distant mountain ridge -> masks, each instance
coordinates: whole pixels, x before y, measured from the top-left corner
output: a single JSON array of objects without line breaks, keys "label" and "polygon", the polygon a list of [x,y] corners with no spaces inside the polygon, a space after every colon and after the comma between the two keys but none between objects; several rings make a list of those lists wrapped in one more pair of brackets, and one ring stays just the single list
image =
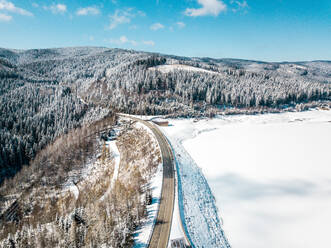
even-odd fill
[{"label": "distant mountain ridge", "polygon": [[235,59],[192,58],[129,50],[97,47],[72,47],[70,48],[35,49],[28,50],[0,49],[0,178],[15,174],[22,164],[27,164],[35,155],[40,150],[56,138],[71,129],[102,118],[113,111],[135,114],[186,116],[210,116],[217,114],[274,112],[295,109],[301,110],[313,106],[330,106],[331,90],[331,61],[295,62],[274,63]]},{"label": "distant mountain ridge", "polygon": [[[51,81],[55,84],[65,85],[71,88],[75,88],[80,96],[95,102],[106,104],[114,108],[118,108],[125,112],[135,113],[143,109],[151,114],[173,113],[178,110],[167,110],[160,106],[164,100],[181,105],[188,111],[199,110],[201,105],[207,105],[237,107],[258,107],[263,106],[275,108],[285,104],[294,104],[316,100],[328,100],[330,95],[331,71],[331,61],[293,62],[269,62],[233,59],[192,58],[120,49],[112,49],[101,47],[72,47],[66,48],[19,50],[0,49],[0,75],[13,74],[31,81]],[[165,76],[157,70],[148,70],[149,68],[160,65],[170,65],[172,64],[185,65],[203,69],[191,71],[183,70],[169,71]],[[144,107],[133,108],[131,102],[143,97],[148,99]],[[217,72],[217,75],[207,75],[208,71]],[[157,104],[152,100],[159,97]],[[153,110],[147,107],[153,105]]]}]

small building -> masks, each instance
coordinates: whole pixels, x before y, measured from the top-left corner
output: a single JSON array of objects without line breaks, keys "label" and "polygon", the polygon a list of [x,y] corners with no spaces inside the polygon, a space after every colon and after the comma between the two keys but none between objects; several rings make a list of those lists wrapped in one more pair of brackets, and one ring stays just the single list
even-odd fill
[{"label": "small building", "polygon": [[170,247],[173,248],[186,248],[185,242],[184,238],[180,238],[176,239],[172,239],[170,242]]},{"label": "small building", "polygon": [[168,120],[161,118],[155,118],[151,119],[152,122],[160,126],[168,126],[169,124]]}]

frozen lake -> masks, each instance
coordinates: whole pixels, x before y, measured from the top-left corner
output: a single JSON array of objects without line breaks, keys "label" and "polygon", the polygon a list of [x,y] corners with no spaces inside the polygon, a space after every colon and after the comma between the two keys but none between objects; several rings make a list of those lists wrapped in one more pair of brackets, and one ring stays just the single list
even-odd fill
[{"label": "frozen lake", "polygon": [[286,247],[331,247],[331,241],[329,237],[329,224],[331,220],[331,111],[322,111],[314,110],[309,112],[273,114],[250,116],[232,116],[193,122],[193,120],[176,120],[172,121],[173,126],[166,128],[167,134],[181,139],[184,147],[194,160],[201,168],[216,198],[217,207],[224,223],[223,227],[233,248],[249,247],[260,248],[269,247],[273,248]]}]

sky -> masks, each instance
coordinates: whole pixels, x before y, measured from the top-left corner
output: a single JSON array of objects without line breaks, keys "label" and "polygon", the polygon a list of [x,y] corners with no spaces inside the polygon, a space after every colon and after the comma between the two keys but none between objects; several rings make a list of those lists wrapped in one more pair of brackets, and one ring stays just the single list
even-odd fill
[{"label": "sky", "polygon": [[6,48],[25,49],[82,46],[99,46],[112,48],[116,47],[121,48],[194,57],[235,58],[269,61],[288,61],[331,60],[331,0],[191,0],[102,0],[98,1],[86,0],[0,0],[0,47]]}]

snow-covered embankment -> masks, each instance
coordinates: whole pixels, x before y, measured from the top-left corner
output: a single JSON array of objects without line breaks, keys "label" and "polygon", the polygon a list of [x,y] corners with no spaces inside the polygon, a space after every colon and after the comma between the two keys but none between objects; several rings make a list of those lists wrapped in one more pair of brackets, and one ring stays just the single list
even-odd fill
[{"label": "snow-covered embankment", "polygon": [[[142,225],[135,231],[134,236],[134,248],[143,248],[148,247],[149,241],[151,237],[155,223],[158,211],[162,189],[163,173],[162,161],[158,166],[156,173],[152,177],[149,183],[150,188],[152,191],[152,203],[147,206],[147,215],[146,219]],[[140,123],[136,123],[136,128],[143,128],[149,135],[154,141],[154,144],[156,144],[158,149],[160,149],[153,133],[149,128],[144,125]]]},{"label": "snow-covered embankment", "polygon": [[[219,219],[214,197],[203,174],[190,155],[186,152],[181,143],[182,139],[177,137],[166,131],[169,131],[167,127],[162,129],[170,141],[176,156],[176,163],[178,179],[178,203],[180,215],[183,222],[183,226],[190,241],[194,247],[228,247],[230,246],[226,238]],[[190,132],[186,133],[190,136]],[[178,218],[175,215],[174,218]]]}]

